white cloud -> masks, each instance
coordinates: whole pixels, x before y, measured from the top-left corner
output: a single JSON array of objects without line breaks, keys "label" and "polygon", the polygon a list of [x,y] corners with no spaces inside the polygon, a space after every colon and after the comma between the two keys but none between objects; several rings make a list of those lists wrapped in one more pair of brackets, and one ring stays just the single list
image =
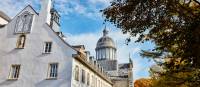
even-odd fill
[{"label": "white cloud", "polygon": [[17,1],[9,0],[3,0],[5,1],[1,1],[0,6],[0,10],[4,12],[10,16],[11,17],[13,17],[25,7],[25,6],[30,5],[35,6],[39,4],[39,2],[38,4],[39,0],[15,0]]},{"label": "white cloud", "polygon": [[[127,35],[122,34],[120,31],[114,31],[109,33],[109,36],[112,37],[115,42],[117,46],[117,56],[119,60],[119,62],[123,63],[128,62],[129,57],[129,53],[133,54],[132,55],[137,52],[141,50],[140,49],[139,46],[135,47],[134,47],[131,45],[127,45],[125,44],[125,40],[127,36]],[[96,44],[98,40],[102,35],[102,31],[98,31],[100,32],[92,33],[86,33],[78,35],[75,35],[67,34],[67,39],[66,39],[68,43],[70,43],[72,45],[85,45],[86,49],[87,50],[91,52],[92,56],[95,56],[95,50]]]},{"label": "white cloud", "polygon": [[78,0],[60,0],[56,1],[56,4],[55,5],[57,9],[58,7],[59,13],[60,11],[62,15],[68,15],[76,13],[76,14],[92,19],[97,20],[95,19],[100,19],[102,14],[101,15],[100,10],[101,10],[105,8],[109,5],[110,0],[82,0],[84,1]]},{"label": "white cloud", "polygon": [[105,6],[108,6],[112,0],[88,0],[90,3],[95,4],[101,3],[102,4]]},{"label": "white cloud", "polygon": [[[59,12],[63,15],[78,14],[82,16],[87,17],[91,19],[100,19],[101,17],[101,13],[99,12],[102,8],[103,9],[109,5],[110,0],[86,0],[81,2],[80,0],[55,0],[55,6]],[[19,12],[26,6],[29,5],[29,4],[35,8],[35,10],[39,11],[40,4],[41,0],[15,0],[17,1],[9,0],[5,0],[0,3],[0,10],[4,12],[10,16],[11,17],[13,17]],[[97,7],[100,3],[101,6]]]}]

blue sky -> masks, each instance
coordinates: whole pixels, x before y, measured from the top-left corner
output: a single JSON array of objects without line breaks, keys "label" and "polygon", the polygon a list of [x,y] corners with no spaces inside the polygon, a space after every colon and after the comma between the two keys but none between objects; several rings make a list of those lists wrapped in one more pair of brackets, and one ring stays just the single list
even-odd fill
[{"label": "blue sky", "polygon": [[[95,55],[95,53],[94,48],[95,50],[97,40],[102,36],[102,31],[104,27],[103,23],[104,19],[100,10],[104,9],[105,7],[109,6],[111,0],[55,0],[55,7],[59,12],[61,15],[61,28],[63,32],[66,36],[67,37],[66,41],[72,45],[81,44],[85,45],[86,49],[87,50],[91,51],[91,55]],[[142,78],[150,76],[149,75],[149,71],[148,73],[149,67],[153,64],[152,60],[150,63],[148,59],[147,59],[140,57],[139,53],[141,49],[145,49],[147,50],[153,47],[155,45],[150,42],[143,43],[134,43],[134,40],[138,39],[136,38],[138,37],[132,37],[132,42],[128,45],[125,44],[125,39],[130,36],[128,35],[123,35],[119,29],[115,28],[112,24],[108,23],[106,23],[107,27],[109,31],[109,36],[113,38],[116,43],[117,47],[117,56],[120,63],[123,63],[128,62],[129,54],[130,53],[134,66],[133,71],[134,79]],[[10,16],[12,18],[26,6],[29,4],[38,12],[39,12],[41,6],[40,5],[40,0],[2,0],[0,4],[0,10],[4,12]]]}]

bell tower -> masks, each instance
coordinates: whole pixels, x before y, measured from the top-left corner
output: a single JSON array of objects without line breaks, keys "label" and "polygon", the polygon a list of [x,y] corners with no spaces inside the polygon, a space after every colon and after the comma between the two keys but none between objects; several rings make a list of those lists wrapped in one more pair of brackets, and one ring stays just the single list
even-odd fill
[{"label": "bell tower", "polygon": [[54,7],[53,5],[53,9],[52,7],[50,13],[51,13],[50,26],[55,32],[60,32],[60,16],[56,9]]}]

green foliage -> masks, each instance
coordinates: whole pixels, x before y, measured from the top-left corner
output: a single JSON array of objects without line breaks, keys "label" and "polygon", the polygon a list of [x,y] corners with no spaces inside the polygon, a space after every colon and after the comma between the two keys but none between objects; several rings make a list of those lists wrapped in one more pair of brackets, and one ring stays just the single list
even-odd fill
[{"label": "green foliage", "polygon": [[151,52],[143,50],[142,50],[140,54],[142,57],[146,57],[155,58],[160,58],[162,55],[162,53],[156,52]]},{"label": "green foliage", "polygon": [[199,87],[200,83],[199,79],[198,81],[196,77],[199,75],[200,75],[199,70],[195,70],[193,71],[182,72],[172,73],[167,73],[167,75],[165,74],[156,79],[153,79],[153,87]]},{"label": "green foliage", "polygon": [[160,53],[164,53],[168,52],[169,53],[175,58],[184,58],[194,62],[193,64],[197,67],[200,62],[199,58],[200,56],[200,45],[199,47],[200,41],[200,25],[200,5],[198,1],[194,0],[116,0],[112,2],[111,6],[110,6],[102,11],[105,16],[107,21],[114,23],[117,27],[121,29],[123,33],[128,33],[128,32],[133,36],[139,35],[140,36],[137,41],[137,42],[152,41],[156,44],[157,47],[155,47],[154,51]]},{"label": "green foliage", "polygon": [[[156,47],[152,51],[148,51],[142,50],[141,56],[145,57],[149,57],[155,59],[163,59],[164,61],[159,63],[166,71],[157,79],[155,84],[158,84],[158,87],[197,87],[200,83],[200,76],[199,72],[200,66],[200,4],[199,0],[116,0],[111,2],[111,6],[107,7],[106,9],[102,10],[106,20],[111,22],[125,34],[128,33],[133,37],[138,35],[140,36],[136,42],[151,41],[155,43]],[[126,40],[130,43],[130,38]],[[159,86],[161,82],[163,86]]]}]

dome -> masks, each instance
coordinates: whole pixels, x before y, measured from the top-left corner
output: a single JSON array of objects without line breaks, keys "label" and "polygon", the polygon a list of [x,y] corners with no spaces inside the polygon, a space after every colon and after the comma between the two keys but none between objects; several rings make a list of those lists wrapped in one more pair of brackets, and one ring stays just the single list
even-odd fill
[{"label": "dome", "polygon": [[96,48],[96,49],[105,48],[115,48],[115,44],[113,40],[113,39],[108,36],[107,37],[108,32],[105,28],[103,31],[103,37],[100,38],[97,43]]},{"label": "dome", "polygon": [[113,39],[108,36],[108,30],[107,32],[106,27],[103,31],[103,35],[98,41],[96,45],[96,50],[95,48],[96,54],[96,59],[100,61],[103,60],[116,60],[116,50],[117,50],[115,46],[115,44],[113,40]]}]

